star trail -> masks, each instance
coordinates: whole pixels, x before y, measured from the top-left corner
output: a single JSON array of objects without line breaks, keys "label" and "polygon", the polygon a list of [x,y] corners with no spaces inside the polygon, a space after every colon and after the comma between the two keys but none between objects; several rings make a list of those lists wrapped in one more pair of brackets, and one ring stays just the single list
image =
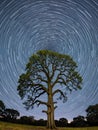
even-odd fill
[{"label": "star trail", "polygon": [[43,106],[36,109],[26,111],[18,94],[17,90],[19,75],[23,73],[25,69],[25,65],[28,61],[28,59],[32,54],[37,52],[38,50],[45,49],[56,51],[63,54],[68,54],[73,57],[73,59],[77,62],[78,68],[79,73],[82,75],[83,79],[82,90],[77,91],[70,94],[68,94],[68,101],[64,104],[60,101],[58,104],[58,108],[55,113],[55,118],[58,119],[64,117],[70,120],[74,117],[81,115],[85,115],[85,110],[89,105],[98,103],[98,0],[38,0],[0,0],[0,99],[5,103],[6,107],[13,108],[19,111],[23,115],[33,115],[38,119],[42,118],[46,118],[46,115],[41,112]]}]

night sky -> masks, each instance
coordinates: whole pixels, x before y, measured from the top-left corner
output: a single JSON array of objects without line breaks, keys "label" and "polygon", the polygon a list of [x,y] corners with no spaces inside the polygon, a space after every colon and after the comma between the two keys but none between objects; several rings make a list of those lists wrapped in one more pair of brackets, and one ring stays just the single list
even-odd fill
[{"label": "night sky", "polygon": [[58,107],[55,112],[55,118],[58,119],[62,117],[66,118],[70,121],[74,117],[81,115],[85,115],[85,110],[89,105],[98,103],[98,0],[0,0],[0,100],[2,100],[8,108],[13,108],[19,111],[23,115],[28,115],[26,116],[33,115],[37,119],[43,118],[46,119],[46,115],[42,112],[43,106],[36,108],[36,107],[32,110],[26,111],[22,103],[22,101],[18,95],[17,89],[19,76],[23,73],[25,69],[25,65],[28,61],[28,59],[32,54],[37,52],[38,50],[45,49],[56,51],[63,54],[68,54],[73,57],[73,58],[77,63],[78,67],[78,71],[83,78],[82,90],[79,90],[68,94],[68,101],[64,104],[59,100]]}]

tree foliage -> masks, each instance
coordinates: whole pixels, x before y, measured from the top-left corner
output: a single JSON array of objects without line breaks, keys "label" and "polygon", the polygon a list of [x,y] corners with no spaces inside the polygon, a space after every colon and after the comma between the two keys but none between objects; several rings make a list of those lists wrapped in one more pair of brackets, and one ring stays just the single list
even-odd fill
[{"label": "tree foliage", "polygon": [[60,117],[59,122],[62,127],[64,126],[67,126],[68,124],[68,120],[65,118],[61,118]]},{"label": "tree foliage", "polygon": [[0,100],[0,116],[2,116],[5,109],[5,105],[4,105],[3,101]]},{"label": "tree foliage", "polygon": [[80,115],[78,116],[73,118],[73,120],[70,124],[71,126],[76,127],[82,127],[87,126],[87,122],[85,121],[85,117]]},{"label": "tree foliage", "polygon": [[17,110],[8,108],[6,108],[5,103],[4,105],[3,101],[0,100],[0,120],[5,121],[11,121],[11,120],[15,121],[20,114]]},{"label": "tree foliage", "polygon": [[98,104],[94,104],[96,105],[91,105],[86,109],[87,115],[87,117],[86,117],[89,124],[92,125],[98,125]]},{"label": "tree foliage", "polygon": [[15,119],[21,114],[16,110],[8,108],[6,108],[4,112],[4,117],[8,119],[8,120],[13,119]]},{"label": "tree foliage", "polygon": [[[26,66],[26,72],[21,75],[18,82],[19,84],[17,89],[21,98],[25,100],[25,102],[24,103],[27,109],[32,108],[33,108],[35,104],[40,105],[46,105],[47,107],[47,111],[45,110],[43,110],[47,115],[48,122],[47,127],[49,128],[53,128],[55,127],[54,118],[54,110],[58,107],[55,105],[59,99],[63,101],[64,103],[67,99],[67,91],[71,91],[70,92],[73,90],[81,89],[82,78],[81,78],[80,74],[76,71],[77,65],[69,55],[59,54],[59,53],[47,50],[41,50],[34,54],[30,57],[29,61]],[[46,94],[47,96],[47,101],[41,100],[42,95],[43,95]],[[56,98],[54,102],[54,99],[55,95],[59,96],[58,97],[56,101]]]}]

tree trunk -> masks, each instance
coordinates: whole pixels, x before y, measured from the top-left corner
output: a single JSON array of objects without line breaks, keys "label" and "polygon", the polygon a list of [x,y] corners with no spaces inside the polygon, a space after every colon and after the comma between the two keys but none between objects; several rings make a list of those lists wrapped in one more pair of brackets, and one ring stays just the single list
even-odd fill
[{"label": "tree trunk", "polygon": [[50,129],[55,129],[56,127],[54,117],[54,105],[53,100],[52,91],[50,89],[50,94],[48,96],[48,102],[49,106],[47,106],[48,111],[47,118],[47,128]]},{"label": "tree trunk", "polygon": [[51,127],[52,129],[56,128],[55,124],[54,115],[54,103],[51,107]]},{"label": "tree trunk", "polygon": [[47,128],[49,128],[50,130],[51,126],[51,116],[50,107],[48,107],[48,111],[47,118]]}]

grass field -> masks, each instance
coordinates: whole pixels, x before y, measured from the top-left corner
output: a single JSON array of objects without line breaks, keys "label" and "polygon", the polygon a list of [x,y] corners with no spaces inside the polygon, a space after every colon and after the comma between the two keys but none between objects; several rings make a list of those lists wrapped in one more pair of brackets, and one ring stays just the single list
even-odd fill
[{"label": "grass field", "polygon": [[[44,127],[42,127],[40,126],[41,127],[37,126],[39,127],[35,126],[30,126],[26,125],[14,124],[10,123],[0,122],[0,130],[46,130],[46,128]],[[57,128],[57,130],[98,130],[98,127],[86,127],[84,128]]]}]

